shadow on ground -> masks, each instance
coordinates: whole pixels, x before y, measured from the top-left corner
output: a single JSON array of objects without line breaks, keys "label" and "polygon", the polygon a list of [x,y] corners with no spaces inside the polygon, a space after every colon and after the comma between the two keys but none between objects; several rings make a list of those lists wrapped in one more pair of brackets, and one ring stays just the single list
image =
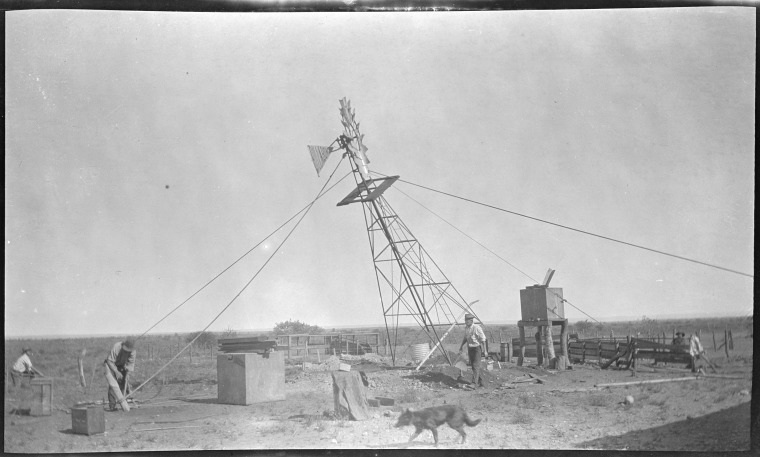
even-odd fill
[{"label": "shadow on ground", "polygon": [[748,451],[750,447],[751,437],[750,431],[751,427],[750,402],[745,402],[736,406],[695,418],[691,418],[657,427],[629,432],[622,435],[605,437],[577,444],[575,447],[597,449],[619,449],[657,451],[661,450],[696,451]]},{"label": "shadow on ground", "polygon": [[209,398],[177,398],[177,400],[180,400],[191,403],[217,404],[223,404],[219,402],[218,397],[211,397]]},{"label": "shadow on ground", "polygon": [[[401,377],[407,379],[413,379],[424,383],[435,384],[441,383],[440,384],[450,387],[455,387],[461,383],[459,381],[448,374],[437,371],[429,371],[423,373],[407,375]],[[458,370],[456,374],[458,375]]]}]

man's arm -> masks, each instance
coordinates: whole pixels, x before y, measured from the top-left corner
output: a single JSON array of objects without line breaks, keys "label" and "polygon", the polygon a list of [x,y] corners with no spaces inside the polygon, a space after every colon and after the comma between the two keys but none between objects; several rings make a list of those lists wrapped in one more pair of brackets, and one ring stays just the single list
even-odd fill
[{"label": "man's arm", "polygon": [[116,379],[120,381],[121,380],[123,376],[119,370],[117,368],[114,362],[110,358],[106,359],[105,363],[107,364],[110,369],[112,373],[116,378]]},{"label": "man's arm", "polygon": [[109,353],[105,361],[106,364],[109,368],[116,379],[120,381],[123,377],[117,368],[115,363],[119,353],[120,349],[120,343],[116,343],[109,352]]},{"label": "man's arm", "polygon": [[480,341],[481,349],[482,354],[487,356],[486,343],[487,339],[485,334],[481,327],[479,325],[476,333],[477,333],[479,341]]}]

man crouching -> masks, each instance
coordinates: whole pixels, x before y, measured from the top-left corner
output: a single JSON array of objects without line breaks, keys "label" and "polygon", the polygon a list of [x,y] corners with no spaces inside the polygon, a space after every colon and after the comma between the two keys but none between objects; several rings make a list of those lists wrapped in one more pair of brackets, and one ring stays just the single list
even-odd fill
[{"label": "man crouching", "polygon": [[134,366],[136,354],[135,347],[135,341],[130,338],[122,342],[117,342],[112,348],[104,362],[106,378],[109,386],[108,393],[109,411],[117,411],[116,402],[120,403],[123,411],[129,411],[129,406],[125,397],[127,394],[129,373],[134,371]]}]

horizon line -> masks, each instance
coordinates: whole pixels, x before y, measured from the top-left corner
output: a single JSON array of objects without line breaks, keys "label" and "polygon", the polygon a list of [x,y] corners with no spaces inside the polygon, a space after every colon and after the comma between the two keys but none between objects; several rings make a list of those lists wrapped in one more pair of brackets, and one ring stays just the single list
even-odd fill
[{"label": "horizon line", "polygon": [[[94,333],[92,334],[51,334],[37,335],[5,334],[4,339],[62,339],[119,337],[123,333]],[[707,319],[746,319],[754,315],[701,315],[669,315],[646,317],[655,320],[690,319],[702,320]],[[318,326],[324,330],[331,329],[384,328],[385,323],[373,324]],[[615,316],[599,322],[608,324],[619,323],[632,323],[641,320],[642,317],[622,316]],[[274,330],[270,328],[260,328],[258,329],[247,329],[233,330],[237,334],[270,333]],[[195,333],[200,330],[190,330],[188,331],[172,331],[151,333],[150,336],[183,335]],[[483,325],[492,326],[517,325],[517,321],[481,321]],[[570,325],[589,319],[567,319]],[[414,322],[407,324],[398,324],[398,327],[418,327]],[[209,333],[225,333],[221,331],[212,331]]]}]

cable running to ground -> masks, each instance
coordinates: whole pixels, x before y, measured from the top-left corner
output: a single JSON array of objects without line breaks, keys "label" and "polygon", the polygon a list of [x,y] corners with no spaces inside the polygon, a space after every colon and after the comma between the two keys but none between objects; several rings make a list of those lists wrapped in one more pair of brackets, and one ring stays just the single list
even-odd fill
[{"label": "cable running to ground", "polygon": [[288,233],[283,240],[274,250],[264,263],[220,312],[183,348],[171,359],[152,375],[125,397],[125,399],[130,397],[154,378],[178,357],[183,352],[193,344],[240,296],[280,250],[280,249],[298,227],[315,203],[323,194],[324,190],[343,160],[342,158],[323,186],[309,205],[306,207],[301,216],[293,227]]},{"label": "cable running to ground", "polygon": [[[397,188],[394,190],[396,190],[404,195],[453,228],[498,258],[523,275],[535,283],[540,282],[528,274],[521,270],[511,263],[469,235],[464,232],[454,225],[418,201],[401,190]],[[561,297],[558,297],[566,303],[582,313],[596,322],[602,323],[567,300]]]},{"label": "cable running to ground", "polygon": [[[697,260],[673,254],[620,240],[567,226],[516,212],[456,195],[414,183],[399,178],[398,181],[438,193],[465,201],[493,209],[522,217],[577,232],[618,243],[645,250],[667,256],[698,264],[718,269],[747,277],[754,278],[754,274],[750,274]],[[376,174],[387,177],[388,176],[381,173]]]}]

